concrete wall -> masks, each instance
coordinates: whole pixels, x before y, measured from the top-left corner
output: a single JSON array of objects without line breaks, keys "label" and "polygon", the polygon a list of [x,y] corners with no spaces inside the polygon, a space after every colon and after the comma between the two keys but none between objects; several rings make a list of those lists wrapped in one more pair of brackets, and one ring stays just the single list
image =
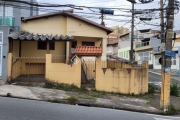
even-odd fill
[{"label": "concrete wall", "polygon": [[122,65],[123,64],[122,62],[120,66],[113,68],[102,68],[101,65],[101,60],[97,59],[96,64],[96,81],[95,86],[96,90],[104,91],[109,92],[121,93],[126,94],[133,94],[131,93],[138,94],[143,94],[148,92],[148,66],[147,62],[144,62],[142,66],[143,67],[134,67],[131,65]]},{"label": "concrete wall", "polygon": [[55,82],[59,83],[70,84],[70,85],[72,84],[77,86],[78,87],[82,86],[81,85],[81,61],[80,61],[76,64],[70,65],[62,63],[52,63],[51,61],[52,55],[50,54],[46,54],[46,70],[45,74],[46,80],[48,80],[50,82]]},{"label": "concrete wall", "polygon": [[8,81],[7,80],[7,68],[8,54],[8,47],[9,49],[8,45],[9,47],[8,36],[7,36],[9,33],[9,27],[7,26],[0,26],[0,32],[3,32],[3,38],[2,51],[2,55],[0,59],[2,59],[2,68],[1,67],[0,69],[2,69],[2,74],[1,77],[4,82]]}]

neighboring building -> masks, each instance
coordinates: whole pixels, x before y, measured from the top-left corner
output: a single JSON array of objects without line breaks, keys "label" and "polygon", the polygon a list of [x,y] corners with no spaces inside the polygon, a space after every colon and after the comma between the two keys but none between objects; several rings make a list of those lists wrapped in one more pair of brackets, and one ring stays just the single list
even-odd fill
[{"label": "neighboring building", "polygon": [[[20,5],[22,6],[21,8],[19,3],[9,2],[5,2],[5,3],[2,0],[0,3],[2,4],[4,3],[4,5],[1,5],[0,8],[0,76],[3,81],[7,81],[7,63],[8,47],[8,37],[7,37],[9,33],[14,31],[18,31],[20,30],[21,22],[21,17],[25,17],[33,15],[37,15],[38,13],[37,9],[34,8],[34,7],[22,4]],[[36,0],[25,0],[31,2],[36,2]],[[30,7],[30,9],[28,8]],[[2,69],[3,67],[3,71]],[[20,7],[17,7],[18,6]]]},{"label": "neighboring building", "polygon": [[[107,44],[107,35],[113,31],[112,29],[106,27],[89,20],[69,12],[63,11],[61,12],[51,13],[42,15],[25,18],[22,19],[21,28],[24,32],[20,31],[17,33],[11,33],[9,36],[10,43],[9,44],[10,50],[9,48],[8,69],[8,78],[15,80],[20,79],[25,81],[29,78],[24,77],[30,75],[36,77],[42,77],[40,78],[34,79],[35,81],[42,78],[49,81],[54,82],[70,84],[73,84],[80,87],[79,79],[81,79],[81,62],[80,58],[85,57],[94,56],[106,60]],[[71,65],[73,61],[75,65]],[[10,61],[12,57],[13,61]]]},{"label": "neighboring building", "polygon": [[135,56],[135,60],[138,61],[139,65],[140,64],[142,63],[140,62],[145,60],[148,61],[149,67],[151,69],[153,69],[154,63],[154,53],[157,53],[158,52],[158,48],[160,44],[159,33],[158,31],[154,30],[147,29],[145,30],[140,30],[135,32],[136,35],[135,36],[134,46]]},{"label": "neighboring building", "polygon": [[114,33],[120,36],[120,35],[124,34],[129,33],[129,29],[124,27],[114,26],[113,27],[109,27],[114,30],[113,33]]},{"label": "neighboring building", "polygon": [[[172,58],[171,61],[172,65],[171,63],[171,69],[174,69],[179,70],[179,60],[178,51],[178,47],[180,47],[180,30],[176,30],[178,31],[173,31],[176,33],[176,37],[175,42],[173,39],[172,44],[172,49],[176,54],[176,58]],[[156,55],[155,53],[154,63],[155,67],[154,65],[154,69],[161,69],[161,65],[159,63],[159,59],[161,56],[160,52],[159,54],[158,52]]]},{"label": "neighboring building", "polygon": [[119,39],[117,34],[113,33],[112,33],[108,35],[107,42],[107,56],[108,56],[111,57],[109,56],[117,57],[118,55],[118,43]]},{"label": "neighboring building", "polygon": [[118,45],[118,57],[121,58],[128,60],[129,60],[130,55],[128,54],[130,54],[129,50],[130,52],[130,47],[131,43],[130,38],[130,33],[128,33],[120,35],[120,39]]}]

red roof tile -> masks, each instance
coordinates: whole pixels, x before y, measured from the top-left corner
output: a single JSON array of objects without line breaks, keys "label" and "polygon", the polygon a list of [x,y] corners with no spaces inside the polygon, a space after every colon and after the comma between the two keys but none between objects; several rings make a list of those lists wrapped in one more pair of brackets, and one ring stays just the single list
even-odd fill
[{"label": "red roof tile", "polygon": [[102,53],[102,47],[92,46],[77,46],[74,53],[78,55],[101,55]]}]

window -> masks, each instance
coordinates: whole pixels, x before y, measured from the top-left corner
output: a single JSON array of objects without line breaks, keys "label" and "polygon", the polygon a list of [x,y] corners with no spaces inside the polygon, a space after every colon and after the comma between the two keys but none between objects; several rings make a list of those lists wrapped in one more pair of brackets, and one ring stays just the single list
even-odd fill
[{"label": "window", "polygon": [[0,32],[0,42],[3,42],[3,34],[4,33]]},{"label": "window", "polygon": [[151,61],[151,54],[148,50],[148,52],[141,52],[138,54],[140,62],[141,61]]},{"label": "window", "polygon": [[[47,50],[47,42],[42,41],[38,41],[38,50]],[[49,42],[49,50],[55,50],[55,42]]]},{"label": "window", "polygon": [[93,42],[82,42],[82,46],[95,46],[95,43]]},{"label": "window", "polygon": [[172,64],[170,65],[176,65],[176,59],[173,58],[171,59],[172,63],[171,61]]}]

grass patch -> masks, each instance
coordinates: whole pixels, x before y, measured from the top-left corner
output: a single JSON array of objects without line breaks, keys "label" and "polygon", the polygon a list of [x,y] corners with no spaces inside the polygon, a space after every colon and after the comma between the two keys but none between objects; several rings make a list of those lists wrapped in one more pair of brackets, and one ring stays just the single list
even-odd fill
[{"label": "grass patch", "polygon": [[60,103],[60,100],[52,99],[54,100],[48,100],[48,102],[56,103]]},{"label": "grass patch", "polygon": [[176,115],[180,113],[180,108],[176,108],[173,104],[170,104],[168,107],[168,109],[165,113],[165,115]]},{"label": "grass patch", "polygon": [[155,88],[152,84],[148,84],[148,94],[154,94],[155,92]]},{"label": "grass patch", "polygon": [[12,97],[11,93],[7,93],[6,96],[8,97]]},{"label": "grass patch", "polygon": [[77,99],[73,96],[69,96],[71,97],[65,98],[62,100],[67,100],[69,104],[76,104],[78,100],[79,99]]},{"label": "grass patch", "polygon": [[81,88],[79,88],[76,86],[72,84],[72,85],[63,84],[55,83],[47,83],[42,87],[52,89],[58,89],[66,91],[77,92],[82,92],[87,91],[83,85]]},{"label": "grass patch", "polygon": [[[150,100],[153,96],[152,94],[147,94],[149,93],[145,94],[135,95],[134,93],[130,94],[124,94],[120,93],[108,92],[93,90],[87,90],[85,86],[82,85],[81,88],[76,87],[78,86],[72,85],[63,84],[55,83],[47,83],[42,87],[46,88],[53,89],[65,90],[64,91],[76,92],[80,94],[81,94],[83,95],[79,97],[81,98],[88,99],[94,99],[104,96],[108,95],[123,96],[131,97],[140,98],[146,99]],[[151,91],[150,93],[155,93],[154,92],[154,90],[155,88],[150,86],[149,89],[150,87]],[[153,92],[152,91],[153,88]]]},{"label": "grass patch", "polygon": [[179,97],[180,92],[180,88],[178,87],[177,83],[173,83],[172,85],[171,83],[170,90],[170,95],[174,96]]}]

